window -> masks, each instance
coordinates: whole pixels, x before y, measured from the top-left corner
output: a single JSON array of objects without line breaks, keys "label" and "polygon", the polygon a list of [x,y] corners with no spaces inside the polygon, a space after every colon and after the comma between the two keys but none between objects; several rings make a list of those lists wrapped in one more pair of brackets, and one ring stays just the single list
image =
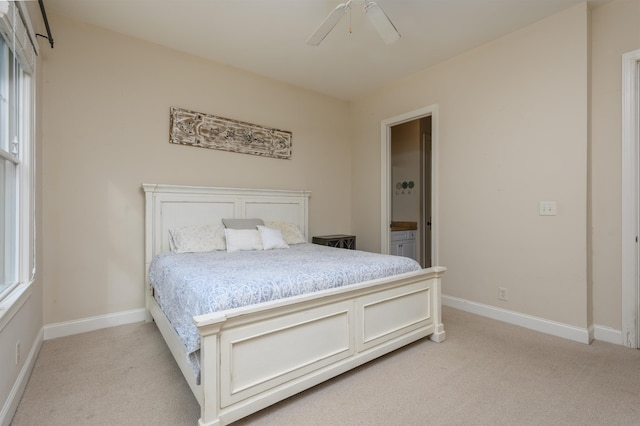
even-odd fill
[{"label": "window", "polygon": [[29,24],[26,8],[17,2],[0,1],[0,242],[0,301],[18,285],[31,280],[34,265],[33,222],[33,139],[33,80],[32,75],[35,70],[35,48],[29,41]]}]

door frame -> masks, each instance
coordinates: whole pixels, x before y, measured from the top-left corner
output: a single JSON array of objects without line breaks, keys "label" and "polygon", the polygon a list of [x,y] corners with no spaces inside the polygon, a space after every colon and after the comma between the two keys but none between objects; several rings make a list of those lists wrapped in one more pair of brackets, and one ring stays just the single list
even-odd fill
[{"label": "door frame", "polygon": [[639,275],[640,261],[638,247],[638,238],[640,226],[640,211],[639,200],[640,180],[639,165],[640,143],[640,49],[624,54],[622,60],[622,224],[622,340],[622,344],[631,348],[640,348],[640,279]]},{"label": "door frame", "polygon": [[407,122],[431,116],[432,124],[431,195],[432,236],[431,241],[432,266],[439,265],[438,243],[439,239],[438,201],[438,167],[438,105],[434,104],[388,118],[381,121],[381,244],[381,253],[388,254],[390,249],[390,235],[392,184],[391,179],[391,127]]}]

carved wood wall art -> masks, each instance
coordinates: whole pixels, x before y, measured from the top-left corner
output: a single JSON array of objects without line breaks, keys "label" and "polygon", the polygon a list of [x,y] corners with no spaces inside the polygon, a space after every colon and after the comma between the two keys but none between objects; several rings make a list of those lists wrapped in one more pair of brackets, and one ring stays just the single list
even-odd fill
[{"label": "carved wood wall art", "polygon": [[170,143],[194,146],[255,155],[286,159],[290,159],[292,151],[292,132],[281,130],[202,113],[171,107],[170,112]]}]

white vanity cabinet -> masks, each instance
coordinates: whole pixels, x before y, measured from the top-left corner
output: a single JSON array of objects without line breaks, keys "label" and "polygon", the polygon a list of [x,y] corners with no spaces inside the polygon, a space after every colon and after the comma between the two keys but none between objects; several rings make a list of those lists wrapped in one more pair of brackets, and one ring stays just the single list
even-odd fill
[{"label": "white vanity cabinet", "polygon": [[391,231],[391,235],[390,254],[395,255],[408,257],[416,259],[416,230],[407,230],[403,231]]}]

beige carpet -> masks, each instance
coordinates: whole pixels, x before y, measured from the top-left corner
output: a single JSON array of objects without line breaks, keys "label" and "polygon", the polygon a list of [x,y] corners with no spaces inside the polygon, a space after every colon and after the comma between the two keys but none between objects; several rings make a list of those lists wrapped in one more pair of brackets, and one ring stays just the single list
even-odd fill
[{"label": "beige carpet", "polygon": [[[239,421],[238,425],[640,425],[640,351],[600,342],[587,345],[572,342],[451,309],[445,308],[443,316],[448,339],[440,344],[422,340]],[[154,324],[139,323],[63,338],[45,342],[12,425],[197,425],[199,408]]]}]

